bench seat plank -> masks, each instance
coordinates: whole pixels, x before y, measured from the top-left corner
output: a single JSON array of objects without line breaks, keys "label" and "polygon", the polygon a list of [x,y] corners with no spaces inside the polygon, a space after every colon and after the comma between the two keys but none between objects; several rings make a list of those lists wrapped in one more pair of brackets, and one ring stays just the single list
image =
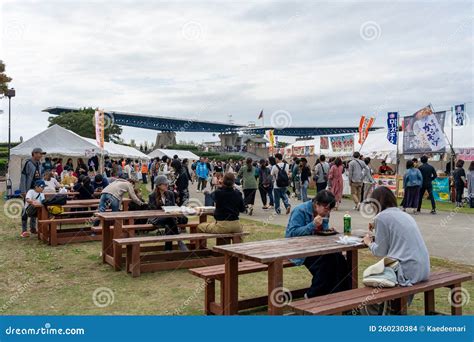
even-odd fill
[{"label": "bench seat plank", "polygon": [[230,238],[238,236],[244,236],[249,234],[244,232],[245,233],[218,234],[200,233],[187,234],[169,235],[155,236],[137,237],[129,238],[113,239],[114,243],[122,245],[143,244],[161,242],[175,241],[186,240],[203,240],[217,238]]}]

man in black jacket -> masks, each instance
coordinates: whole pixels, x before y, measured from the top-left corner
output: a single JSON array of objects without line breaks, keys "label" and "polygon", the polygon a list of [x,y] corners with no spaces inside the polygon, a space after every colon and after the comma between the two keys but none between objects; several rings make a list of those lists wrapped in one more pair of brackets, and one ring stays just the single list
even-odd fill
[{"label": "man in black jacket", "polygon": [[431,202],[432,209],[430,214],[436,214],[436,206],[433,194],[432,181],[437,178],[437,174],[435,168],[428,163],[428,156],[422,156],[420,160],[421,160],[422,165],[418,167],[423,177],[423,181],[420,193],[419,202],[418,206],[417,211],[420,212],[423,198],[425,191],[428,191],[429,198]]}]

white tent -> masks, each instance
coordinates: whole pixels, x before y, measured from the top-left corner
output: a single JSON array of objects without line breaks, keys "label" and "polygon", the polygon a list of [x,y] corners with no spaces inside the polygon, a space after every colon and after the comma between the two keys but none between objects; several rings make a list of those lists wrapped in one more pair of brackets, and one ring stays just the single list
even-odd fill
[{"label": "white tent", "polygon": [[186,158],[189,160],[199,160],[199,156],[198,156],[190,151],[182,150],[160,149],[156,149],[147,155],[150,159],[157,158],[161,158],[166,155],[167,156],[171,158],[175,155],[177,155],[181,160]]},{"label": "white tent", "polygon": [[[18,189],[20,181],[22,167],[25,160],[31,157],[31,152],[34,148],[39,147],[46,152],[48,157],[70,157],[75,159],[80,157],[86,158],[88,154],[100,153],[100,150],[96,144],[95,140],[82,137],[77,134],[58,125],[53,125],[42,132],[18,145],[11,149],[8,171],[8,175],[11,181],[14,190]],[[147,160],[150,158],[141,152],[131,147],[106,142],[104,148],[104,153],[113,157],[120,157]]]}]

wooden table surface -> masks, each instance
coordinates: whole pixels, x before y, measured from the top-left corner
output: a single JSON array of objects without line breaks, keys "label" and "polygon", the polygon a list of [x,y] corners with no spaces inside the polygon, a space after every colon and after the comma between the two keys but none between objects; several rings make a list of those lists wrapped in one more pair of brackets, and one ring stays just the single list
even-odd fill
[{"label": "wooden table surface", "polygon": [[244,243],[232,245],[216,246],[212,249],[225,255],[224,297],[223,310],[225,315],[234,315],[238,313],[238,265],[239,259],[249,260],[263,263],[268,265],[268,315],[279,315],[283,314],[283,306],[276,300],[281,294],[283,288],[283,264],[284,260],[329,254],[345,251],[348,263],[350,267],[350,273],[352,288],[358,288],[358,250],[366,247],[363,243],[348,245],[340,244],[336,242],[341,234],[329,236],[306,236]]},{"label": "wooden table surface", "polygon": [[198,214],[184,214],[179,212],[173,213],[167,213],[163,210],[136,210],[138,211],[116,212],[106,212],[96,213],[96,216],[102,220],[109,221],[129,219],[136,219],[149,218],[160,217],[165,218],[170,217],[191,216],[208,215],[213,214],[214,211],[212,210],[203,211]]},{"label": "wooden table surface", "polygon": [[245,259],[262,263],[267,263],[278,260],[285,260],[333,253],[356,249],[367,247],[362,243],[355,245],[345,245],[336,242],[342,234],[328,236],[320,236],[316,235],[261,241],[256,241],[231,245],[215,246],[214,250],[221,253],[239,257]]}]

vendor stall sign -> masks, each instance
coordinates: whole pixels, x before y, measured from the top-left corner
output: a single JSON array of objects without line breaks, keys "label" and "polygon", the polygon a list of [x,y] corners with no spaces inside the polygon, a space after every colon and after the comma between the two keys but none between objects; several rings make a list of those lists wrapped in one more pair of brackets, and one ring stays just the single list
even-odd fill
[{"label": "vendor stall sign", "polygon": [[435,201],[444,202],[448,202],[450,201],[449,188],[449,178],[447,177],[438,177],[432,182],[433,190],[433,194]]}]

